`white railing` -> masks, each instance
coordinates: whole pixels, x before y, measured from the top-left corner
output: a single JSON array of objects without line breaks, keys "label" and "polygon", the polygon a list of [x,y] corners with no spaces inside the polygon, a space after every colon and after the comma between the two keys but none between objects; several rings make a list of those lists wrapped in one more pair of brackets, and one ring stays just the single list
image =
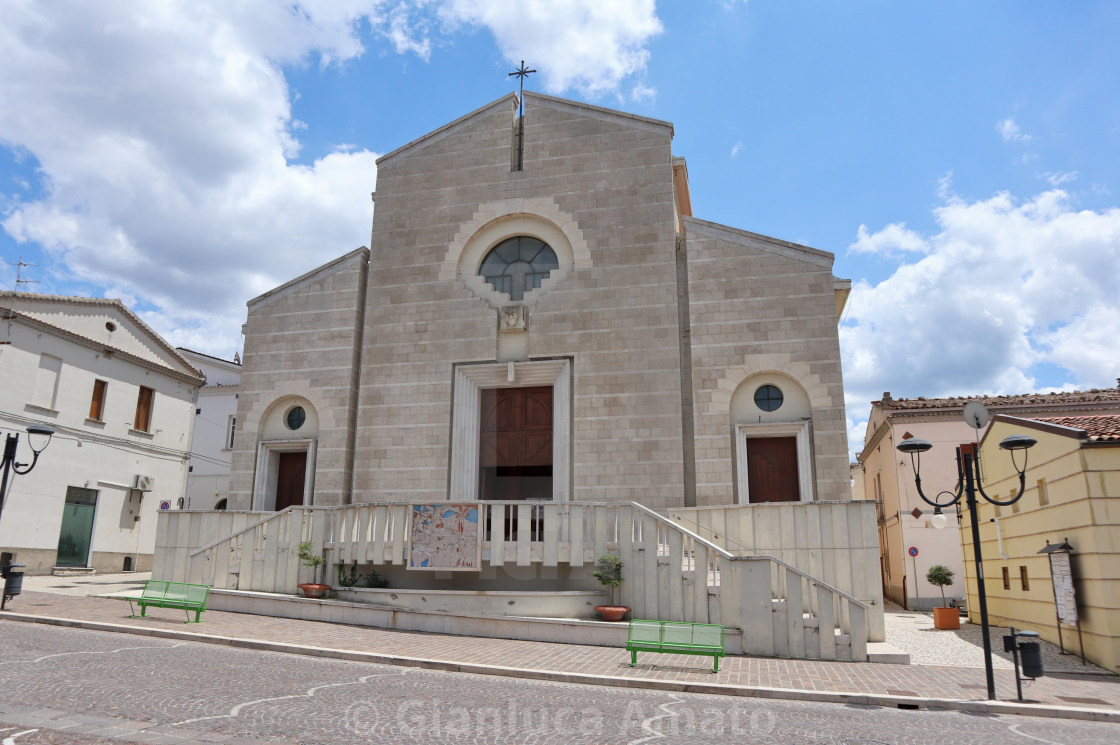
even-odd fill
[{"label": "white railing", "polygon": [[[884,641],[883,595],[879,566],[879,548],[875,502],[852,501],[789,503],[765,503],[737,506],[675,508],[662,511],[671,519],[733,554],[743,556],[761,555],[772,556],[868,604],[869,638],[873,641]],[[775,575],[774,595],[781,596]]]},{"label": "white railing", "polygon": [[[682,524],[637,504],[485,502],[479,504],[483,565],[548,566],[568,565],[589,571],[597,557],[610,552],[622,557],[625,581],[621,588],[621,602],[632,607],[633,618],[714,623],[742,630],[745,653],[805,658],[866,660],[868,604],[780,558],[767,555],[738,555]],[[171,512],[162,535],[172,542],[158,543],[155,578],[206,583],[216,588],[291,594],[298,582],[314,581],[313,573],[296,558],[296,545],[308,540],[327,560],[319,580],[333,582],[336,565],[403,566],[407,560],[409,504],[403,502],[332,507],[291,507],[277,513],[237,513],[245,516],[237,528],[220,535],[226,523],[215,523],[203,513]]]}]

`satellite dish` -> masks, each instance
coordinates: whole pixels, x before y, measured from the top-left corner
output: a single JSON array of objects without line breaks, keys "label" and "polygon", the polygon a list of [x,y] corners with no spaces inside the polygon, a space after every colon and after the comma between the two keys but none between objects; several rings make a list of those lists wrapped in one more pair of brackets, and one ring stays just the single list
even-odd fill
[{"label": "satellite dish", "polygon": [[984,428],[988,423],[990,419],[990,415],[987,409],[979,402],[975,401],[969,403],[964,407],[963,414],[964,420],[973,428],[978,430]]}]

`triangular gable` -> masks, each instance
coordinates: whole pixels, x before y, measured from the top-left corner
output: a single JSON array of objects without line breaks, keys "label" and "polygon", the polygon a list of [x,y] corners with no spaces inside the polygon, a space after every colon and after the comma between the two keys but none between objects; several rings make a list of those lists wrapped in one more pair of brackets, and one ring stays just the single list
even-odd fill
[{"label": "triangular gable", "polygon": [[611,122],[626,126],[649,131],[654,130],[659,131],[667,129],[670,137],[674,136],[674,125],[670,122],[637,115],[625,112],[533,92],[526,91],[524,95],[528,106],[531,100],[535,105],[539,105],[556,110],[567,111],[577,115]]},{"label": "triangular gable", "polygon": [[496,109],[507,108],[512,112],[518,106],[518,100],[516,94],[510,93],[416,139],[382,156],[375,161],[379,169],[406,152],[417,150],[439,141],[472,123],[479,118],[489,115]]},{"label": "triangular gable", "polygon": [[267,292],[249,300],[246,304],[251,311],[268,305],[282,298],[289,296],[310,284],[350,267],[356,259],[368,263],[369,249],[363,246],[335,259]]},{"label": "triangular gable", "polygon": [[735,244],[791,258],[817,266],[831,269],[835,258],[832,253],[787,241],[687,216],[682,218],[689,234],[698,234]]},{"label": "triangular gable", "polygon": [[126,354],[133,358],[191,378],[201,378],[201,373],[160,336],[118,299],[88,298],[13,292],[0,293],[0,306],[8,308],[31,321],[83,342]]}]

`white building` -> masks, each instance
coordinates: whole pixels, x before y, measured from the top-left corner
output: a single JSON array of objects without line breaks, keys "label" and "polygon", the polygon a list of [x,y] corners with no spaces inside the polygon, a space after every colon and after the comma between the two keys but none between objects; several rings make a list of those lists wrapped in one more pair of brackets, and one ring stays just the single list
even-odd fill
[{"label": "white building", "polygon": [[232,362],[180,347],[175,350],[204,374],[206,382],[199,392],[195,415],[195,424],[185,498],[185,508],[197,510],[226,509],[229,487],[230,457],[237,433],[237,407],[242,364],[236,354]]},{"label": "white building", "polygon": [[47,425],[56,432],[34,469],[26,475],[11,474],[0,523],[0,550],[35,574],[50,573],[54,567],[106,571],[147,570],[151,564],[158,510],[175,508],[185,489],[196,399],[203,375],[118,300],[83,298],[4,292],[0,294],[0,394],[0,426],[6,433],[21,433],[17,461],[27,463],[32,458],[25,429],[34,424]]}]

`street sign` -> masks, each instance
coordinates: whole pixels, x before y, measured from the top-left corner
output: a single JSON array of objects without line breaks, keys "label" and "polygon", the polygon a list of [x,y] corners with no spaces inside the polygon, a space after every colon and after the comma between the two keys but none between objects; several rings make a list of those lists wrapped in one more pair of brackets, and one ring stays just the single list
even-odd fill
[{"label": "street sign", "polygon": [[161,510],[169,510],[171,507],[171,503],[168,501],[161,501],[159,508]]},{"label": "street sign", "polygon": [[913,546],[909,548],[908,552],[911,557],[915,557],[918,556],[919,552],[918,548]]}]

